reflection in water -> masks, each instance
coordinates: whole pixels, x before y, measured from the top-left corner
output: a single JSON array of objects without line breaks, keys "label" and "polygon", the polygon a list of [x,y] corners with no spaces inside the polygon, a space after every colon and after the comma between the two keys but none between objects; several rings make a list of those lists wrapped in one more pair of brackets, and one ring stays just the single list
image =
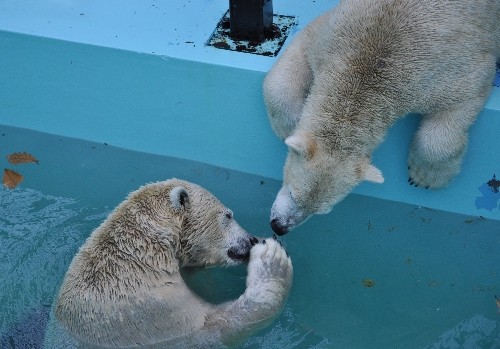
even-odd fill
[{"label": "reflection in water", "polygon": [[331,348],[331,344],[327,338],[323,337],[314,331],[314,329],[310,329],[300,326],[300,319],[297,319],[290,306],[286,306],[282,315],[272,326],[270,330],[260,336],[255,336],[247,341],[243,348],[248,349],[255,348],[278,349],[303,348],[316,349]]},{"label": "reflection in water", "polygon": [[0,188],[0,244],[2,251],[0,255],[0,271],[2,287],[0,294],[0,348],[38,348],[43,336],[53,296],[76,250],[91,230],[102,217],[95,211],[79,206],[76,200],[45,195],[37,190],[20,188],[13,190]]},{"label": "reflection in water", "polygon": [[500,324],[496,321],[491,320],[481,315],[477,314],[470,319],[462,322],[458,324],[453,328],[443,333],[435,343],[425,348],[426,349],[448,349],[471,348],[500,348]]},{"label": "reflection in water", "polygon": [[[500,323],[494,295],[500,296],[498,280],[500,273],[500,221],[476,216],[467,216],[352,194],[327,215],[315,217],[282,239],[294,263],[294,284],[284,312],[272,325],[248,340],[242,348],[347,348],[351,349],[422,348],[500,348]],[[28,152],[35,148],[37,157],[43,160],[38,167],[22,167],[26,178],[19,188],[12,190],[0,189],[0,348],[38,348],[54,295],[73,256],[89,234],[130,191],[145,183],[175,177],[198,183],[217,195],[226,206],[231,207],[242,227],[257,236],[270,236],[269,210],[281,185],[280,181],[185,160],[135,152],[84,141],[52,136],[26,130],[2,127],[1,149],[8,153],[9,143]],[[194,289],[209,301],[222,301],[239,296],[244,290],[246,266],[206,271],[192,275]]]}]

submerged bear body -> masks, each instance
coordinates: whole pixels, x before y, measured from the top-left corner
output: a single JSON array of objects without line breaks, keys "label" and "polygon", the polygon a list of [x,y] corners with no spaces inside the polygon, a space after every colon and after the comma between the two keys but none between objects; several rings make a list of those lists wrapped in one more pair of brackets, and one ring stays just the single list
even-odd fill
[{"label": "submerged bear body", "polygon": [[[268,323],[281,309],[291,287],[292,273],[291,261],[281,246],[272,239],[259,242],[239,226],[233,217],[233,213],[206,190],[192,183],[174,179],[168,181],[149,184],[130,194],[91,235],[75,256],[64,279],[57,298],[54,311],[57,321],[82,348],[202,348],[231,346]],[[195,266],[233,265],[249,259],[247,290],[238,300],[216,305],[207,303],[188,288],[180,274],[180,268]]]}]

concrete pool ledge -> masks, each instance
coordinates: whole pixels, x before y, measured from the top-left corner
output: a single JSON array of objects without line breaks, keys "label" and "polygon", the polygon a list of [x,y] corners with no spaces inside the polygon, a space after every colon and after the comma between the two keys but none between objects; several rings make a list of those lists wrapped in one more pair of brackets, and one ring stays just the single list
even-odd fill
[{"label": "concrete pool ledge", "polygon": [[[262,100],[261,80],[277,58],[217,49],[204,45],[229,5],[226,1],[207,0],[203,1],[65,1],[5,0],[0,5],[0,132],[2,124],[103,143],[144,152],[189,159],[280,180],[287,148],[271,132]],[[356,193],[428,207],[500,220],[500,194],[490,185],[494,175],[500,178],[500,152],[497,147],[500,127],[500,88],[495,87],[486,107],[471,131],[469,150],[461,173],[446,189],[435,191],[411,187],[407,183],[406,158],[412,134],[417,126],[418,118],[409,116],[397,123],[390,131],[386,140],[374,155],[374,162],[383,172],[386,180],[383,185],[363,184],[356,189]],[[274,0],[275,13],[298,16],[299,23],[291,37],[314,17],[335,5],[337,1],[317,1],[290,2]]]}]

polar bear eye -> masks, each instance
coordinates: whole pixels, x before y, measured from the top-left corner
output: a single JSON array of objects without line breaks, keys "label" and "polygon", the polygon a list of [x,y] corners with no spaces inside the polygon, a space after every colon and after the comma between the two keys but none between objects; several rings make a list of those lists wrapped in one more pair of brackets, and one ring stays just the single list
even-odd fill
[{"label": "polar bear eye", "polygon": [[225,217],[230,220],[231,219],[233,218],[233,213],[231,211],[227,211],[225,214]]}]

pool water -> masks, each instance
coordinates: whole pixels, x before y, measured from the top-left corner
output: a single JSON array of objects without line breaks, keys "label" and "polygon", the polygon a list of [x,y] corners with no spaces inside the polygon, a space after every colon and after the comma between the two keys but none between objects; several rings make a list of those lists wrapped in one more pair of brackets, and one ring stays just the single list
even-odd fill
[{"label": "pool water", "polygon": [[[352,194],[327,215],[314,217],[281,239],[292,259],[294,267],[294,285],[283,314],[270,326],[246,341],[244,348],[500,348],[500,312],[494,295],[500,295],[500,221],[445,212]],[[209,190],[234,211],[235,217],[244,228],[254,235],[270,237],[269,210],[281,183],[275,180],[190,161],[130,151],[109,145],[55,136],[12,127],[0,126],[0,166],[13,169],[24,176],[24,181],[14,190],[0,188],[0,348],[40,348],[53,299],[73,255],[91,232],[129,192],[148,182],[177,177],[199,184]],[[216,302],[238,297],[244,290],[246,271],[244,266],[230,268],[214,268],[184,273],[188,283],[205,299]],[[10,165],[5,155],[22,151],[30,152],[39,160],[39,164]]]}]

